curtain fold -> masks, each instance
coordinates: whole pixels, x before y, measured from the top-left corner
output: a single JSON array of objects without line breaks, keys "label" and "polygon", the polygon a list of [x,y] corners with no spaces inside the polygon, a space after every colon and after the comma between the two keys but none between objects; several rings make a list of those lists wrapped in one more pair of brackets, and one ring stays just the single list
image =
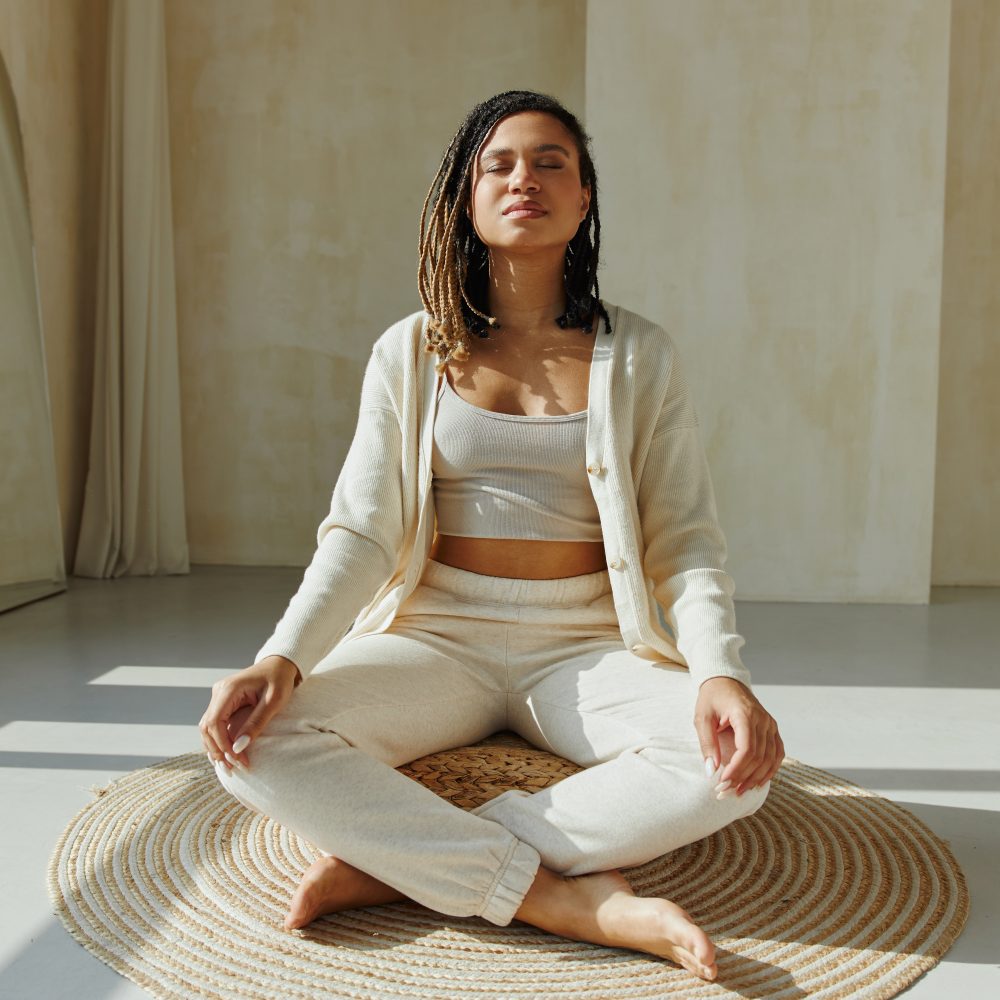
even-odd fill
[{"label": "curtain fold", "polygon": [[19,116],[12,82],[0,52],[0,424],[4,432],[0,437],[0,612],[40,596],[66,590],[66,572],[58,494],[54,443],[28,184]]},{"label": "curtain fold", "polygon": [[109,15],[108,60],[101,195],[93,393],[88,469],[81,525],[73,572],[77,576],[108,577],[186,573],[190,571],[184,502],[170,175],[164,13],[162,0],[112,0]]}]

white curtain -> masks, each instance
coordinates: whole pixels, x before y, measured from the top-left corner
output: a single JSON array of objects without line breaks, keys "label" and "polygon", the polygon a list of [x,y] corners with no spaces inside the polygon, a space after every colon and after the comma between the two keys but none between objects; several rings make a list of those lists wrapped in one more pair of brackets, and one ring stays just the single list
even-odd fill
[{"label": "white curtain", "polygon": [[99,577],[188,573],[189,563],[184,504],[168,130],[164,17],[162,0],[111,0],[101,196],[93,401],[89,462],[80,532],[73,572],[77,576]]}]

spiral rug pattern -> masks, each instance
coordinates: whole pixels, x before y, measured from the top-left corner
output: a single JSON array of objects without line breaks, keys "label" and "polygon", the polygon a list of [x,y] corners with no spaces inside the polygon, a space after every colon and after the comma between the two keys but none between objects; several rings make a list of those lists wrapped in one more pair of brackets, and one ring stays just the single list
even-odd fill
[{"label": "spiral rug pattern", "polygon": [[[204,752],[179,756],[127,774],[101,790],[64,831],[48,864],[48,883],[54,911],[79,944],[160,999],[205,997],[229,1000],[463,998],[518,1000],[608,998],[884,998],[894,996],[933,966],[961,932],[969,910],[965,879],[947,845],[906,809],[834,775],[787,758],[762,809],[701,841],[623,872],[638,896],[666,896],[686,908],[716,943],[718,979],[708,984],[665,959],[558,937],[517,921],[503,928],[477,917],[454,918],[407,901],[330,914],[291,934],[281,928],[291,893],[320,851],[271,820],[247,809],[222,789]],[[464,808],[471,808],[512,786],[535,791],[580,769],[506,731],[475,745],[430,755],[398,769]]]}]

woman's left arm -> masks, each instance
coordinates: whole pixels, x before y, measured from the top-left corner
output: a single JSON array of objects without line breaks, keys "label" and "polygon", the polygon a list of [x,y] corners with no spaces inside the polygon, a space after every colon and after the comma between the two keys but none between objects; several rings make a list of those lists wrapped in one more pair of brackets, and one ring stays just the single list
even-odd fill
[{"label": "woman's left arm", "polygon": [[730,781],[738,793],[770,779],[780,766],[784,751],[776,722],[752,693],[749,673],[738,653],[746,640],[735,631],[734,582],[724,568],[727,555],[726,541],[719,522],[709,468],[700,437],[699,423],[679,356],[671,338],[664,335],[672,357],[666,388],[654,425],[637,492],[638,509],[644,545],[644,572],[653,582],[653,596],[662,608],[698,691],[694,722],[705,759],[725,767],[719,781]]}]

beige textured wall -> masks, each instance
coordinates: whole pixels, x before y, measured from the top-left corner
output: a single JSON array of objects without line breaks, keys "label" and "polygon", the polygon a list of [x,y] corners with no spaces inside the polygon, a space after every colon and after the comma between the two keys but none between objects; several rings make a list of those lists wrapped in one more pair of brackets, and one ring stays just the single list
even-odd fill
[{"label": "beige textured wall", "polygon": [[72,567],[83,501],[91,404],[97,229],[97,199],[102,135],[104,70],[108,0],[1,0],[0,5],[0,47],[11,78],[21,124],[35,247],[47,374],[49,381],[60,512],[66,565]]},{"label": "beige textured wall", "polygon": [[934,583],[1000,585],[1000,234],[1000,4],[992,0],[953,0],[949,101],[948,157],[941,326],[941,361],[934,526],[933,575]]},{"label": "beige textured wall", "polygon": [[[821,2],[643,0],[497,4],[377,2],[243,3],[172,0],[166,4],[188,516],[193,562],[305,564],[353,425],[363,358],[378,332],[419,304],[414,283],[418,213],[443,148],[468,105],[507,86],[547,89],[582,114],[595,139],[603,219],[602,294],[660,320],[676,334],[692,374],[740,598],[925,600],[930,569],[932,516],[934,582],[999,582],[997,357],[997,122],[1000,13],[992,0]],[[107,0],[2,0],[0,45],[13,79],[25,136],[67,558],[74,552],[86,470],[93,343],[93,295]],[[513,22],[538,43],[497,48],[498,26]]]},{"label": "beige textured wall", "polygon": [[588,3],[587,111],[601,170],[607,261],[601,289],[663,323],[675,336],[688,363],[739,597],[761,599],[925,602],[929,595],[946,133],[949,5],[938,0],[858,2],[632,0],[625,9],[613,0]]},{"label": "beige textured wall", "polygon": [[[315,546],[315,536],[355,426],[362,371],[372,343],[392,322],[421,307],[416,285],[419,214],[444,150],[468,108],[498,91],[519,86],[546,91],[583,110],[584,1],[475,3],[459,0],[407,3],[396,0],[241,3],[236,17],[231,4],[174,0],[166,5],[168,66],[187,511],[192,563],[306,564]],[[518,44],[497,43],[512,24],[518,28]]]}]

